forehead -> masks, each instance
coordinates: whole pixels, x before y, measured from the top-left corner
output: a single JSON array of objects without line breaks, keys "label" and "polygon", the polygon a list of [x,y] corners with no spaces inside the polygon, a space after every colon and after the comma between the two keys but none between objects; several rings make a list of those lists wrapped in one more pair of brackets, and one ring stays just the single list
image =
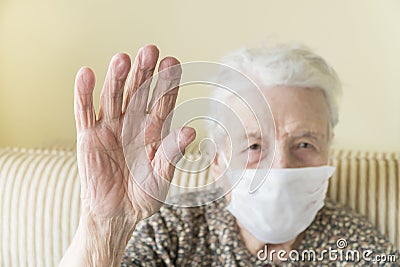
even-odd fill
[{"label": "forehead", "polygon": [[[248,134],[252,134],[256,135],[260,127],[264,128],[276,127],[276,131],[277,135],[284,133],[296,134],[298,132],[311,132],[323,135],[327,134],[327,128],[329,120],[329,113],[327,104],[322,90],[315,88],[303,88],[283,86],[274,86],[276,87],[262,88],[261,91],[265,99],[264,101],[259,101],[260,96],[253,92],[248,92],[250,100],[253,93],[255,104],[246,106],[241,101],[234,97],[229,100],[233,109],[236,110],[241,119],[242,123]],[[272,113],[266,112],[266,108],[261,105],[268,105]],[[251,110],[247,107],[251,105]]]}]

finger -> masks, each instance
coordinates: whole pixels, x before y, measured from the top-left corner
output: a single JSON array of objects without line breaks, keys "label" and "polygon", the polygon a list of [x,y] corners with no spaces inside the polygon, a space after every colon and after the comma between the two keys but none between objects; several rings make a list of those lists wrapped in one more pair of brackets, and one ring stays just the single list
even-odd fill
[{"label": "finger", "polygon": [[[180,63],[176,58],[170,57],[166,57],[160,62],[159,73],[157,83],[153,93],[152,98],[149,104],[149,112],[151,115],[153,120],[155,119],[159,121],[159,123],[163,124],[164,134],[169,132],[170,124],[173,116],[168,116],[174,109],[178,93],[180,79],[182,72],[181,68]],[[166,121],[167,117],[170,118]]]},{"label": "finger", "polygon": [[128,55],[123,53],[120,53],[113,56],[110,63],[104,84],[101,94],[100,101],[99,120],[103,119],[107,121],[118,119],[121,115],[123,96],[123,91],[126,79],[128,75],[131,65],[131,61]]},{"label": "finger", "polygon": [[74,111],[75,115],[76,127],[78,131],[89,128],[95,125],[96,120],[96,116],[93,104],[93,91],[95,84],[95,76],[92,70],[86,67],[82,67],[78,72],[75,80],[74,97]]},{"label": "finger", "polygon": [[154,158],[152,162],[154,170],[158,177],[170,182],[172,180],[175,168],[176,163],[183,157],[185,149],[196,137],[196,133],[194,129],[190,127],[183,127],[183,128],[176,130],[168,135],[162,142],[156,153]]},{"label": "finger", "polygon": [[[159,55],[159,51],[157,47],[153,45],[146,45],[140,49],[135,59],[133,66],[132,75],[128,78],[127,90],[125,99],[124,104],[123,113],[125,113],[127,108],[131,101],[134,101],[133,105],[135,109],[141,110],[145,112],[147,105],[149,90],[152,79],[153,74],[158,60]],[[140,93],[138,91],[140,87]]]}]

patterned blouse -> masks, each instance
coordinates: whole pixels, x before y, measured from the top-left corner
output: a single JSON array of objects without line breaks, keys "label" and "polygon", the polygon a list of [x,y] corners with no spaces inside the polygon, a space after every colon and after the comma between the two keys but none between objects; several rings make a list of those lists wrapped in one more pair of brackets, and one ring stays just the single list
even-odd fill
[{"label": "patterned blouse", "polygon": [[[205,205],[189,208],[182,208],[177,206],[165,205],[154,215],[138,224],[127,246],[121,266],[400,266],[400,252],[363,217],[342,206],[327,199],[324,207],[319,212],[313,222],[305,231],[302,238],[290,252],[280,256],[281,264],[273,264],[267,256],[270,252],[254,255],[249,252],[241,239],[235,219],[226,208],[227,203],[224,197]],[[186,193],[173,201],[177,203],[184,198],[185,203],[204,203],[206,199],[212,200],[219,192],[215,190],[198,193]]]}]

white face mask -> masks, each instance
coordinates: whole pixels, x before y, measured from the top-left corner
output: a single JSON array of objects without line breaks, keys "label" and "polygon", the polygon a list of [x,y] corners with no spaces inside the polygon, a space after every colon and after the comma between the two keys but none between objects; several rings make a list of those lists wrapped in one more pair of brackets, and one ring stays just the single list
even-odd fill
[{"label": "white face mask", "polygon": [[[227,176],[233,184],[233,188],[231,192],[231,201],[227,208],[246,229],[259,240],[266,243],[275,244],[280,244],[292,240],[312,223],[317,213],[324,205],[324,201],[328,185],[329,177],[335,172],[335,167],[327,166],[319,167],[296,168],[276,169],[249,169],[227,172]],[[252,180],[257,181],[261,181],[259,187],[251,194],[249,190]]]}]

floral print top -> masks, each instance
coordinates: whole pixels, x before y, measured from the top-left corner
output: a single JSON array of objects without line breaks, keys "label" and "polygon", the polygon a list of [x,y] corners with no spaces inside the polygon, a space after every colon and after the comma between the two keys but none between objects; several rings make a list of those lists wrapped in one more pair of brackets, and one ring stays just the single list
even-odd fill
[{"label": "floral print top", "polygon": [[[248,250],[241,239],[238,227],[233,216],[226,208],[227,202],[224,197],[205,205],[187,208],[171,205],[165,205],[154,215],[138,224],[128,244],[121,265],[123,266],[250,266],[400,266],[400,252],[362,216],[354,213],[349,209],[326,199],[325,205],[318,213],[311,225],[302,233],[302,237],[293,250],[281,257],[281,261],[278,265],[270,261],[266,254],[253,255]],[[216,190],[196,193],[188,193],[175,198],[173,202],[178,204],[184,198],[185,203],[203,203],[208,200],[212,200],[220,193]]]}]

